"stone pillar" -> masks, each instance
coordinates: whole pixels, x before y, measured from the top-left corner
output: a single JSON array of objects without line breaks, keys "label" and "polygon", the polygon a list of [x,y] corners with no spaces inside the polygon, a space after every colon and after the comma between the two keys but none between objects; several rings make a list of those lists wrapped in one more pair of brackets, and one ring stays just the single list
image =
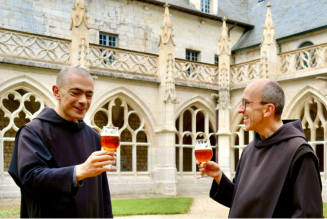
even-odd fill
[{"label": "stone pillar", "polygon": [[222,32],[221,36],[218,41],[219,70],[219,77],[218,104],[216,110],[219,110],[218,117],[219,117],[218,130],[217,134],[218,136],[218,144],[219,150],[218,159],[218,163],[220,167],[227,177],[231,177],[230,164],[230,138],[231,134],[230,129],[230,76],[230,68],[231,46],[231,41],[228,35],[228,29],[226,25],[226,20],[224,17],[223,21]]},{"label": "stone pillar", "polygon": [[79,66],[84,68],[88,70],[88,65],[89,43],[89,35],[88,31],[89,29],[87,13],[87,6],[85,5],[83,0],[76,0],[75,4],[72,8],[73,12],[72,13],[72,20],[70,29],[72,30],[72,38],[70,56],[70,61],[71,65]]},{"label": "stone pillar", "polygon": [[155,180],[158,193],[165,195],[173,196],[177,195],[177,186],[175,156],[175,134],[176,130],[175,125],[175,105],[176,101],[175,82],[173,75],[173,71],[175,58],[175,45],[173,41],[172,28],[169,11],[169,6],[166,2],[163,24],[161,27],[161,32],[159,46],[158,72],[161,83],[159,87],[157,109],[157,115],[158,127],[156,133],[156,149]]},{"label": "stone pillar", "polygon": [[267,13],[265,16],[266,18],[264,26],[263,24],[264,31],[262,36],[262,42],[260,46],[261,48],[261,54],[260,73],[260,77],[263,78],[270,78],[274,79],[277,77],[278,71],[278,48],[276,40],[276,36],[274,33],[274,29],[275,25],[273,24],[271,10],[272,4],[271,6],[269,2],[267,6]]}]

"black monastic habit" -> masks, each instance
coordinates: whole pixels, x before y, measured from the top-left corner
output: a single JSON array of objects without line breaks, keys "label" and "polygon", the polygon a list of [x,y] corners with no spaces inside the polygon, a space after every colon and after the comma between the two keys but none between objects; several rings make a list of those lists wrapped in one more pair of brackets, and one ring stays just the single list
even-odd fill
[{"label": "black monastic habit", "polygon": [[235,177],[232,183],[224,174],[219,185],[218,185],[214,179],[210,193],[210,197],[222,204],[230,208],[229,218],[266,218],[277,217],[281,218],[296,217],[304,218],[308,217],[323,218],[323,210],[321,192],[322,188],[317,158],[305,139],[300,120],[293,121],[284,121],[285,124],[267,139],[262,140],[257,132],[255,138],[244,150],[236,171]]},{"label": "black monastic habit", "polygon": [[38,218],[66,218],[70,217],[79,218],[89,217],[94,218],[109,217],[113,217],[112,212],[110,194],[106,173],[103,173],[96,177],[83,179],[81,187],[73,187],[73,174],[75,165],[85,162],[90,155],[95,151],[101,150],[100,137],[93,129],[86,125],[84,121],[77,123],[70,122],[60,117],[53,109],[46,107],[37,118],[24,126],[17,133],[12,160],[8,171],[21,190],[21,217]]}]

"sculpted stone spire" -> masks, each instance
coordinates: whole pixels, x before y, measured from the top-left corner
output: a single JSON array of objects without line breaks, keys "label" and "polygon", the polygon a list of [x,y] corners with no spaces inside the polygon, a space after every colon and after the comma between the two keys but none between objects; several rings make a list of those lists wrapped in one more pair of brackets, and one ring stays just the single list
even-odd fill
[{"label": "sculpted stone spire", "polygon": [[83,22],[88,30],[89,28],[88,21],[87,10],[87,6],[85,5],[83,0],[76,0],[76,2],[74,6],[72,7],[73,11],[71,27],[70,29],[71,29],[72,31],[73,27],[79,27]]},{"label": "sculpted stone spire", "polygon": [[267,6],[267,13],[265,16],[266,18],[264,26],[263,24],[264,31],[262,37],[261,35],[262,39],[263,37],[261,46],[264,45],[269,45],[273,43],[275,44],[276,34],[275,36],[274,29],[275,25],[274,25],[272,20],[273,14],[272,16],[271,9],[272,6],[269,2]]},{"label": "sculpted stone spire", "polygon": [[223,54],[231,55],[231,41],[229,37],[228,36],[228,29],[226,25],[226,22],[227,20],[224,16],[223,21],[223,26],[221,27],[222,31],[222,33],[218,41],[218,54],[219,56]]},{"label": "sculpted stone spire", "polygon": [[219,67],[219,90],[218,88],[219,96],[219,103],[217,107],[217,109],[223,109],[221,110],[230,109],[230,67],[231,45],[231,41],[228,35],[228,29],[226,23],[227,20],[224,16],[223,20],[222,33],[218,41],[218,45]]},{"label": "sculpted stone spire", "polygon": [[260,46],[261,53],[260,72],[260,77],[263,78],[273,78],[277,76],[278,60],[278,48],[276,40],[276,36],[274,32],[275,25],[273,24],[271,10],[272,4],[271,6],[269,2],[267,6],[267,13],[265,16],[266,18],[264,26],[263,24],[263,29],[262,42]]},{"label": "sculpted stone spire", "polygon": [[163,25],[161,27],[161,31],[159,45],[163,44],[167,44],[170,40],[175,47],[175,44],[173,40],[172,27],[172,25],[170,19],[169,6],[167,2],[164,6],[165,8],[165,12],[163,16],[164,16]]}]

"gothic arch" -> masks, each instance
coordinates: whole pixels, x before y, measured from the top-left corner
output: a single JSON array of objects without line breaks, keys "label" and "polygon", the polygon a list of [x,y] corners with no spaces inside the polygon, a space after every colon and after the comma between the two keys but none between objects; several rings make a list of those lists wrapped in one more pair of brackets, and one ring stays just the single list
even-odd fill
[{"label": "gothic arch", "polygon": [[304,87],[289,101],[289,103],[285,105],[284,112],[282,116],[283,118],[288,119],[295,119],[300,110],[302,109],[304,105],[306,100],[312,96],[316,97],[322,103],[327,107],[327,103],[326,98],[318,89],[311,85],[308,85]]},{"label": "gothic arch", "polygon": [[98,109],[108,102],[108,100],[119,98],[119,97],[124,99],[137,113],[138,114],[145,119],[145,121],[148,126],[149,137],[153,137],[154,135],[154,128],[156,124],[155,117],[154,119],[153,113],[140,97],[134,92],[123,86],[117,86],[108,90],[100,95],[96,95],[98,96],[92,100],[93,104],[91,106],[89,110],[88,120],[90,121],[94,116]]},{"label": "gothic arch", "polygon": [[210,123],[215,124],[216,119],[215,110],[215,105],[204,99],[202,96],[198,95],[196,96],[191,98],[185,101],[181,104],[175,112],[175,120],[179,117],[181,113],[185,111],[185,110],[193,105],[197,107],[198,108],[202,109],[209,115],[209,119]]},{"label": "gothic arch", "polygon": [[53,94],[50,89],[45,86],[41,83],[33,78],[27,75],[19,75],[11,78],[5,81],[0,84],[0,95],[11,90],[24,89],[30,92],[34,92],[42,98],[47,106],[54,108],[56,104],[56,99],[55,99]]}]

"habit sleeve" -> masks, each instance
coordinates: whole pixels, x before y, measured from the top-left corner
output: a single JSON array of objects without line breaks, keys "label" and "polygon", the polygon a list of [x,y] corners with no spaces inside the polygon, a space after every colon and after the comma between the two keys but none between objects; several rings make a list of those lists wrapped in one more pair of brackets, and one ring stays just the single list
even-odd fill
[{"label": "habit sleeve", "polygon": [[218,184],[214,179],[212,185],[210,192],[210,197],[219,203],[225,206],[230,208],[231,206],[235,183],[239,172],[240,164],[242,162],[239,162],[237,166],[235,176],[232,183],[223,172],[222,176],[219,186]]},{"label": "habit sleeve", "polygon": [[73,188],[72,189],[74,166],[71,166],[59,168],[49,168],[49,166],[56,166],[52,157],[46,146],[43,143],[39,136],[35,134],[32,130],[25,126],[20,132],[18,139],[18,154],[17,167],[20,181],[22,185],[26,190],[35,195],[44,195],[51,194],[51,192],[59,193],[63,193],[76,194],[78,190],[78,186]]},{"label": "habit sleeve", "polygon": [[234,183],[232,183],[223,173],[219,186],[218,184],[214,179],[212,185],[210,192],[210,197],[219,203],[227,207],[231,207],[232,197],[234,189]]},{"label": "habit sleeve", "polygon": [[104,207],[104,217],[107,218],[113,218],[112,208],[111,203],[110,191],[109,189],[107,177],[106,172],[103,172],[102,175],[102,185],[103,189]]},{"label": "habit sleeve", "polygon": [[316,171],[316,167],[314,161],[310,155],[305,155],[303,159],[302,165],[298,167],[299,169],[299,173],[295,182],[294,188],[293,199],[294,200],[293,205],[293,213],[292,217],[297,218],[311,218],[309,217],[318,218],[323,218],[323,207],[321,195],[321,186],[319,172]]}]

